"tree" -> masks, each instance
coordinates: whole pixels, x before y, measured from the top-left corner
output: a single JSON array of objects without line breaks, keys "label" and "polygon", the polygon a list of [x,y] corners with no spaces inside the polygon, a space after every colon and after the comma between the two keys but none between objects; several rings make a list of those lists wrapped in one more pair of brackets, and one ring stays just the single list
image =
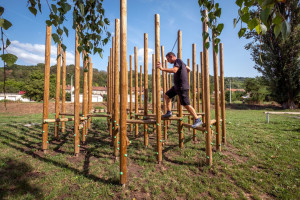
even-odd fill
[{"label": "tree", "polygon": [[[25,91],[24,97],[27,97],[35,101],[39,101],[43,100],[44,90],[44,74],[38,71],[35,71],[31,73],[29,77],[25,82],[24,87],[21,89]],[[54,98],[56,89],[56,78],[54,74],[50,75],[50,83],[49,96],[50,98]]]},{"label": "tree", "polygon": [[[258,34],[265,34],[268,29],[269,31],[271,27],[276,26],[273,30],[276,36],[282,33],[283,38],[287,38],[290,32],[290,25],[287,17],[280,13],[280,9],[286,2],[286,0],[236,0],[235,4],[239,6],[238,13],[238,17],[233,19],[234,28],[238,24],[236,23],[241,22],[241,26],[238,35],[240,38],[246,33],[247,29],[251,31],[255,29]],[[221,41],[218,37],[221,33],[224,27],[224,24],[217,24],[217,18],[220,18],[222,10],[219,6],[219,3],[215,3],[214,0],[198,0],[198,3],[201,9],[202,21],[203,23],[206,17],[204,10],[207,10],[208,14],[207,26],[211,29],[213,33],[212,38],[214,42],[214,50],[218,53],[218,45]],[[203,32],[203,42],[208,38],[211,40],[210,34]],[[252,9],[261,10],[257,15],[251,15]],[[204,46],[208,49],[210,45],[208,41]],[[243,27],[243,23],[247,25]]]},{"label": "tree", "polygon": [[266,87],[262,78],[258,77],[259,78],[249,78],[245,80],[245,84],[244,82],[246,92],[250,93],[250,97],[249,101],[254,102],[252,103],[257,103],[261,104],[265,99],[265,98],[268,94],[267,85]]},{"label": "tree", "polygon": [[[298,0],[290,0],[285,3],[280,5],[280,14],[289,21],[291,32],[288,38],[278,37],[284,33],[277,35],[276,30],[277,25],[273,25],[264,35],[259,35],[253,31],[249,32],[244,36],[248,39],[253,39],[253,41],[246,45],[245,48],[251,51],[251,56],[255,63],[254,68],[261,72],[264,80],[270,88],[272,98],[279,103],[285,108],[296,109],[296,99],[300,94],[300,62],[299,58],[300,52],[300,29],[299,25],[300,17],[300,9]],[[276,21],[276,18],[272,19]]]}]

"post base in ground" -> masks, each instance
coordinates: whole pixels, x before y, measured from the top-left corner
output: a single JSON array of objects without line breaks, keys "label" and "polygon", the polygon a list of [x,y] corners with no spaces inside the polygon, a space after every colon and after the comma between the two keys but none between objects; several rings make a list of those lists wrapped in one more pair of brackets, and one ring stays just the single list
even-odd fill
[{"label": "post base in ground", "polygon": [[79,153],[75,153],[74,155],[75,157],[79,157]]},{"label": "post base in ground", "polygon": [[46,150],[45,148],[43,151],[44,154],[47,154],[48,152],[47,148]]}]

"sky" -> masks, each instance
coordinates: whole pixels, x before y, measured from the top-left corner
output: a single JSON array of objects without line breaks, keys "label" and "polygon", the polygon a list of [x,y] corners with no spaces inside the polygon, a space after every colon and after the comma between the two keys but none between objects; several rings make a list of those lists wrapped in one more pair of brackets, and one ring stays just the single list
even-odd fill
[{"label": "sky", "polygon": [[[196,44],[196,63],[200,64],[200,53],[203,49],[202,40],[202,25],[199,5],[197,0],[127,0],[128,13],[127,26],[127,55],[133,55],[135,45],[138,49],[138,64],[143,66],[143,57],[144,33],[148,33],[148,56],[149,60],[148,65],[148,73],[152,72],[152,54],[154,53],[155,41],[155,35],[154,18],[155,14],[160,14],[160,41],[164,48],[166,53],[171,51],[176,40],[178,30],[182,30],[182,48],[183,61],[186,62],[188,58],[192,60],[192,44]],[[14,25],[8,30],[4,32],[13,44],[7,49],[8,53],[12,53],[18,56],[17,64],[26,65],[34,65],[38,63],[44,63],[46,27],[45,21],[47,20],[50,12],[45,0],[41,0],[42,6],[42,13],[38,13],[36,17],[28,11],[26,0],[0,0],[0,4],[5,10],[2,17],[10,21]],[[243,38],[239,39],[237,34],[239,29],[233,27],[233,18],[237,17],[238,13],[238,9],[233,0],[214,0],[219,3],[222,10],[222,14],[219,23],[224,23],[224,28],[220,38],[223,44],[224,58],[224,77],[253,77],[260,76],[259,72],[253,68],[254,64],[250,56],[250,52],[245,50],[244,46],[251,41]],[[107,30],[114,35],[114,23],[116,18],[120,18],[120,0],[103,0],[103,6],[105,10],[105,15],[110,21],[110,25]],[[74,64],[75,60],[74,52],[75,46],[75,32],[72,28],[71,12],[67,17],[68,21],[64,24],[69,30],[69,37],[64,36],[64,43],[67,47],[67,64]],[[103,60],[98,54],[92,55],[93,68],[106,71],[110,49],[112,45],[111,40],[103,48]],[[51,65],[55,65],[57,52],[55,43],[52,40],[51,53]],[[209,49],[210,67],[210,74],[213,75],[212,48]],[[177,53],[176,45],[173,52]],[[50,4],[53,1],[48,0]]]}]

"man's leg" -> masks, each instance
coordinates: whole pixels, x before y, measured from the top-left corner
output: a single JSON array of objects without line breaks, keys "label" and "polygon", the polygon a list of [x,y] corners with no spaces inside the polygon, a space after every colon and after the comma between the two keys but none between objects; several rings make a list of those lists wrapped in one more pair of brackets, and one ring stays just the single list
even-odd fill
[{"label": "man's leg", "polygon": [[197,115],[195,110],[190,104],[189,99],[188,90],[181,90],[179,94],[181,105],[183,105],[193,117],[195,119],[194,124],[190,127],[194,128],[198,127],[202,125],[202,122]]},{"label": "man's leg", "polygon": [[172,102],[170,98],[165,94],[164,93],[164,98],[166,102],[167,107],[167,111],[171,111],[172,107]]},{"label": "man's leg", "polygon": [[184,106],[187,110],[193,117],[194,119],[198,119],[199,118],[196,113],[195,109],[190,105],[184,105]]},{"label": "man's leg", "polygon": [[172,103],[171,99],[175,96],[177,95],[175,91],[174,86],[164,94],[164,100],[166,101],[167,107],[167,113],[161,116],[164,117],[171,117],[172,115],[171,108],[172,110]]}]

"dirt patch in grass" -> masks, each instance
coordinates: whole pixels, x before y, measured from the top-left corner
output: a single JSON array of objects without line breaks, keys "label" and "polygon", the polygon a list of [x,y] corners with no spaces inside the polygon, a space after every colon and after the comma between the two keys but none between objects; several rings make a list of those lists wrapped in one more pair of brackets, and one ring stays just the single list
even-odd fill
[{"label": "dirt patch in grass", "polygon": [[[0,105],[0,113],[4,113],[8,115],[13,115],[15,116],[29,114],[39,114],[43,112],[43,103],[34,103],[36,102],[28,103],[9,102],[8,101],[6,105],[7,109],[5,109],[5,106],[3,102],[1,102]],[[74,103],[66,103],[66,113],[74,113]],[[49,108],[48,106],[49,112],[50,113],[55,113],[55,102],[49,102]],[[105,107],[103,103],[93,103],[93,108],[95,108],[97,106],[101,106]],[[82,104],[80,104],[80,110],[82,110]]]},{"label": "dirt patch in grass", "polygon": [[223,159],[224,162],[230,166],[234,165],[233,164],[231,159],[233,158],[238,164],[240,164],[246,162],[247,162],[248,158],[240,156],[234,152],[239,151],[236,148],[229,144],[226,145],[227,148],[221,152],[222,154],[226,156],[226,159]]}]

